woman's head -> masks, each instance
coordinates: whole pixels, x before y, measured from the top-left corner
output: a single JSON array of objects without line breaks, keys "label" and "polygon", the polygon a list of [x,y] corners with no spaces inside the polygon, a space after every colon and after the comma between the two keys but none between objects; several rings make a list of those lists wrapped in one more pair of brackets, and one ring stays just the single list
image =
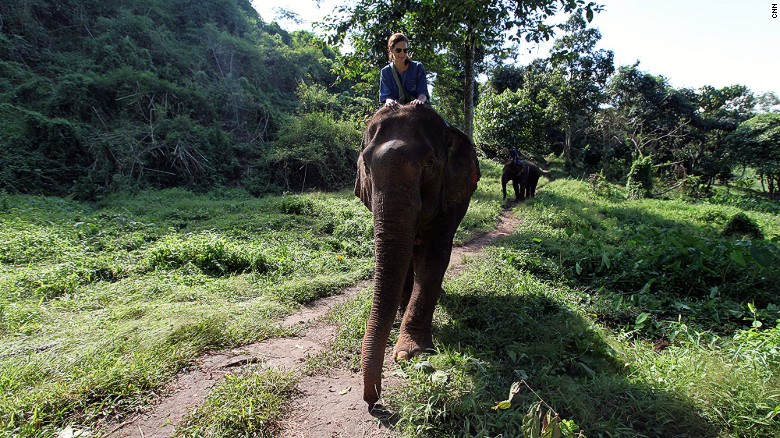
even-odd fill
[{"label": "woman's head", "polygon": [[408,59],[408,45],[409,41],[407,37],[402,33],[394,33],[389,37],[388,42],[388,55],[390,60],[393,61],[396,56],[403,59],[404,57]]}]

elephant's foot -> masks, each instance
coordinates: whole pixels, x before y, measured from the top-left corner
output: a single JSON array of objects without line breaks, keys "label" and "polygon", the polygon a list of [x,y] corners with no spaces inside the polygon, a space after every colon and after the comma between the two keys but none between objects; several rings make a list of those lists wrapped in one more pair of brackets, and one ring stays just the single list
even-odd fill
[{"label": "elephant's foot", "polygon": [[410,335],[405,335],[401,334],[394,348],[393,353],[395,361],[398,362],[408,360],[422,353],[434,351],[434,346],[430,335],[426,336],[421,336],[417,339]]}]

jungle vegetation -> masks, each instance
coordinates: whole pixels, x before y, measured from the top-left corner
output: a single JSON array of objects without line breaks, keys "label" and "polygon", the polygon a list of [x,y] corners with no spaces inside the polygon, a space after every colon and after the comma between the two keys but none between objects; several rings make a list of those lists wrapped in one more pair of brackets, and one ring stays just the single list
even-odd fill
[{"label": "jungle vegetation", "polygon": [[[402,417],[395,430],[406,436],[518,436],[520,425],[547,415],[539,397],[560,415],[562,431],[571,436],[581,429],[591,436],[774,436],[780,432],[780,318],[779,283],[780,100],[773,94],[758,95],[743,85],[678,90],[662,74],[643,71],[640,64],[615,66],[613,52],[595,49],[601,33],[589,24],[599,5],[579,0],[533,0],[522,11],[506,0],[358,0],[320,34],[288,31],[256,13],[248,0],[61,0],[9,0],[0,2],[0,435],[53,436],[70,424],[86,429],[124,418],[149,403],[168,381],[205,352],[294,334],[278,322],[304,304],[370,276],[374,266],[372,216],[350,192],[363,125],[378,106],[376,89],[387,37],[392,30],[412,34],[415,55],[431,73],[432,103],[452,124],[472,132],[481,158],[482,181],[456,238],[458,244],[493,227],[502,209],[511,208],[524,222],[512,236],[469,262],[462,276],[445,279],[446,293],[435,317],[437,352],[393,370],[407,384],[388,392],[388,403]],[[182,436],[260,436],[276,433],[301,375],[248,368],[225,383],[179,432]],[[302,373],[334,366],[357,370],[370,289],[329,316],[342,326],[332,350],[308,360]],[[500,204],[501,161],[512,146],[556,176],[525,205]],[[511,62],[515,48],[496,43],[511,36],[515,41],[556,40],[550,56],[522,66]],[[553,26],[544,21],[558,9],[569,13],[565,21]],[[511,392],[521,380],[540,392]],[[347,37],[358,51],[342,54],[340,43]]]},{"label": "jungle vegetation", "polygon": [[[477,145],[487,158],[502,157],[511,146],[540,161],[551,152],[563,156],[574,173],[602,173],[611,181],[625,181],[634,160],[649,157],[656,174],[678,181],[692,176],[706,191],[716,182],[740,182],[748,167],[757,173],[760,189],[774,195],[780,188],[777,99],[772,93],[758,96],[741,84],[722,88],[674,89],[665,77],[642,71],[640,65],[614,66],[612,51],[594,48],[602,35],[587,24],[601,8],[591,1],[531,1],[523,12],[496,0],[462,10],[473,2],[378,2],[365,0],[343,10],[347,19],[329,21],[324,38],[305,31],[289,32],[259,16],[247,0],[221,0],[204,4],[190,0],[158,1],[131,0],[109,4],[88,0],[10,0],[0,5],[0,187],[7,192],[69,196],[90,200],[118,190],[177,187],[204,190],[216,187],[241,187],[254,194],[311,189],[336,189],[349,184],[362,124],[377,107],[375,90],[389,27],[415,35],[415,49],[432,74],[433,104],[453,123],[473,132]],[[522,67],[511,64],[512,50],[499,43],[505,37],[522,38],[531,41],[557,37],[550,56]],[[556,26],[543,25],[553,7],[568,13],[568,20]],[[354,50],[343,56],[335,45],[349,37]],[[478,73],[486,73],[489,82],[471,87]],[[434,25],[441,16],[457,18]]]}]

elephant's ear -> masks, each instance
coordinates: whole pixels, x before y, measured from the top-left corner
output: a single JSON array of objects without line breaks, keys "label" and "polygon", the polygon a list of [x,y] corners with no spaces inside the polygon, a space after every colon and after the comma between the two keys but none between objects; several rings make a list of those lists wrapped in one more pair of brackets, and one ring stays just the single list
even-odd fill
[{"label": "elephant's ear", "polygon": [[462,208],[467,206],[481,176],[474,144],[463,132],[452,126],[448,126],[448,162],[445,170],[442,206],[445,211],[449,211],[454,208]]},{"label": "elephant's ear", "polygon": [[354,194],[361,199],[364,205],[370,210],[372,205],[371,196],[371,183],[364,163],[362,154],[358,157],[357,166],[357,173],[354,190]]}]

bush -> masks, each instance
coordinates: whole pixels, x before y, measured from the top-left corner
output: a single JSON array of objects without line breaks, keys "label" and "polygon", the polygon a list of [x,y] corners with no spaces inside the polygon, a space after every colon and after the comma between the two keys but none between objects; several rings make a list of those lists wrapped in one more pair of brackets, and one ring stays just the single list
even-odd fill
[{"label": "bush", "polygon": [[614,187],[608,182],[605,176],[603,171],[597,174],[591,174],[588,180],[593,191],[597,196],[605,198],[610,198],[616,196],[616,191]]},{"label": "bush", "polygon": [[8,104],[0,104],[0,190],[16,193],[46,193],[58,195],[68,195],[74,182],[86,177],[93,162],[94,158],[83,142],[80,126],[64,119],[48,118],[41,114]]},{"label": "bush", "polygon": [[544,128],[545,115],[543,109],[520,90],[514,92],[507,90],[500,94],[490,94],[483,96],[476,108],[475,119],[481,121],[475,125],[474,139],[477,146],[487,157],[506,157],[509,149],[513,147],[520,151],[533,155],[538,154],[542,155],[546,152]]},{"label": "bush", "polygon": [[178,268],[189,264],[193,264],[208,274],[219,275],[252,271],[261,273],[267,271],[270,264],[265,254],[254,248],[211,234],[200,234],[184,238],[174,235],[164,238],[151,249],[147,259],[147,265],[151,268]]},{"label": "bush", "polygon": [[280,212],[286,214],[293,215],[310,215],[313,213],[314,203],[311,199],[298,196],[285,196],[281,198]]},{"label": "bush", "polygon": [[744,212],[739,212],[732,217],[726,225],[723,231],[723,236],[744,236],[756,239],[763,239],[764,235],[759,226],[749,217]]},{"label": "bush", "polygon": [[274,144],[274,151],[269,160],[277,179],[284,182],[285,188],[302,191],[306,189],[334,190],[353,183],[361,133],[351,124],[334,120],[332,116],[324,113],[312,113],[293,118],[286,128],[283,128],[279,138]]},{"label": "bush", "polygon": [[652,156],[644,156],[633,161],[627,179],[626,187],[627,189],[627,197],[630,199],[637,199],[651,196],[653,187],[652,164]]}]

